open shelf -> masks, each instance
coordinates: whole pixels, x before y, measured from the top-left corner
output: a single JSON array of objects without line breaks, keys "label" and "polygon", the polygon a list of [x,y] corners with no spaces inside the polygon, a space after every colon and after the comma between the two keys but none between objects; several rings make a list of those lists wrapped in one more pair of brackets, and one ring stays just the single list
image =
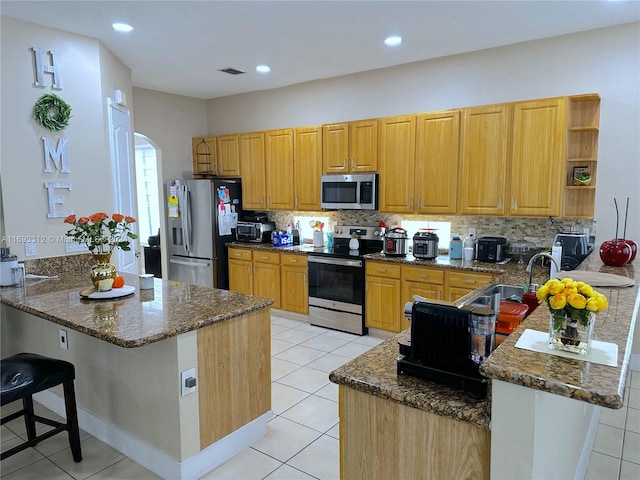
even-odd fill
[{"label": "open shelf", "polygon": [[[594,215],[599,133],[600,99],[599,94],[586,94],[569,97],[567,123],[567,139],[565,165],[565,183],[563,197],[563,218],[569,218],[591,219]],[[588,168],[591,179],[589,186],[574,185],[574,168],[583,167]]]}]

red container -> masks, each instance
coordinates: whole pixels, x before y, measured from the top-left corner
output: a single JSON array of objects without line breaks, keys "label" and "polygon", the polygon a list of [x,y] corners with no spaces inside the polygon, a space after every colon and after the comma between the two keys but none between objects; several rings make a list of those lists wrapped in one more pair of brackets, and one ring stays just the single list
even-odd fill
[{"label": "red container", "polygon": [[524,319],[529,308],[526,304],[502,301],[500,304],[500,309],[498,321],[495,332],[508,335],[513,332]]}]

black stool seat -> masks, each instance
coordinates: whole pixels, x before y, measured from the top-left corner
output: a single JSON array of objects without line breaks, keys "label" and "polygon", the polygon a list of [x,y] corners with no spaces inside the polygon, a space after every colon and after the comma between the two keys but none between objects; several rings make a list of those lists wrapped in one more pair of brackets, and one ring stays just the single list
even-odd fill
[{"label": "black stool seat", "polygon": [[[20,353],[7,358],[0,361],[1,379],[0,402],[2,406],[17,400],[23,399],[23,409],[2,418],[0,424],[4,424],[20,416],[24,416],[28,440],[22,444],[2,453],[0,459],[4,459],[27,448],[34,446],[41,441],[66,430],[68,434],[74,461],[79,462],[82,458],[81,453],[74,385],[75,373],[74,365],[65,361],[30,353]],[[67,422],[63,423],[41,417],[34,414],[32,394],[63,384]],[[55,428],[39,436],[35,434],[35,421],[46,424]]]}]

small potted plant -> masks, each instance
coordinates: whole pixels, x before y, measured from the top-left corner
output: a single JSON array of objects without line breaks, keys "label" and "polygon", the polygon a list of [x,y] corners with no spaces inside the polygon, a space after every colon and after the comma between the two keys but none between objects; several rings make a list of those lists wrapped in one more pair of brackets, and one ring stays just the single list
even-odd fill
[{"label": "small potted plant", "polygon": [[588,167],[576,167],[574,170],[574,182],[576,186],[586,186],[590,185],[591,179],[591,175],[590,175]]}]

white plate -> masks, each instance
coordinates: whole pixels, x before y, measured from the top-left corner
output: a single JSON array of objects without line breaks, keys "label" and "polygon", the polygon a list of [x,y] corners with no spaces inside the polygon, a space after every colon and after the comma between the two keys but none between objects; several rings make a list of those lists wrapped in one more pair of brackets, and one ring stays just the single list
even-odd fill
[{"label": "white plate", "polygon": [[95,288],[91,288],[81,291],[80,294],[82,297],[92,299],[104,299],[117,298],[129,295],[135,292],[135,287],[129,285],[125,285],[120,288],[115,288],[111,290],[102,292],[96,291]]}]

